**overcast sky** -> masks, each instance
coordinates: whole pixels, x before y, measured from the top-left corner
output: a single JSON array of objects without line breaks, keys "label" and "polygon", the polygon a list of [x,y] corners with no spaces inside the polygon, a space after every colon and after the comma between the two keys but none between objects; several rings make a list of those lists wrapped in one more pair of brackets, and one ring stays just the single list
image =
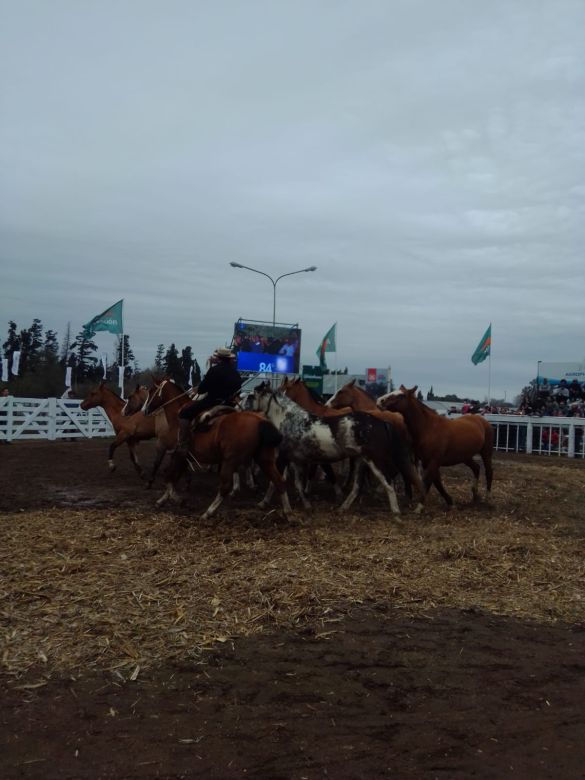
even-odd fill
[{"label": "overcast sky", "polygon": [[[537,361],[580,360],[584,358],[585,120],[585,1],[361,0],[117,1],[2,0],[0,31],[0,285],[0,335],[4,341],[9,318],[28,328],[34,316],[63,336],[68,320],[75,335],[85,321],[124,297],[125,328],[141,367],[152,365],[157,343],[190,345],[201,363],[215,347],[229,342],[236,318],[272,319],[272,288],[268,279],[227,265],[233,259],[276,276],[314,264],[318,271],[283,279],[277,286],[277,321],[298,322],[303,330],[302,362],[314,364],[316,347],[333,322],[338,321],[338,365],[356,372],[391,365],[394,382],[484,398],[487,391],[488,361],[475,367],[469,359],[489,323],[493,322],[492,395],[511,399],[536,372]],[[111,348],[114,336],[99,335],[100,347]]]}]

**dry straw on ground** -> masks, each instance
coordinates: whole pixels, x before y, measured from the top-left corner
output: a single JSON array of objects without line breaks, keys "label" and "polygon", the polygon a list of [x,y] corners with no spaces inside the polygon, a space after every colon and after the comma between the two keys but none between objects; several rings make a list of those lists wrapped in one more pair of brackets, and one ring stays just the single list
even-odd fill
[{"label": "dry straw on ground", "polygon": [[304,627],[310,636],[334,639],[341,616],[357,603],[379,604],[405,612],[431,614],[434,607],[472,608],[542,621],[585,621],[585,565],[581,529],[585,516],[581,500],[584,469],[545,467],[541,462],[500,467],[492,506],[471,507],[467,502],[468,480],[456,480],[449,485],[461,507],[447,514],[434,498],[422,519],[406,514],[398,527],[377,506],[341,519],[332,511],[318,513],[291,525],[259,511],[227,509],[219,522],[206,525],[170,514],[99,510],[84,511],[56,510],[0,516],[0,605],[2,669],[17,684],[34,685],[55,673],[106,670],[133,679],[145,669],[169,659],[200,659],[219,642],[274,629]]}]

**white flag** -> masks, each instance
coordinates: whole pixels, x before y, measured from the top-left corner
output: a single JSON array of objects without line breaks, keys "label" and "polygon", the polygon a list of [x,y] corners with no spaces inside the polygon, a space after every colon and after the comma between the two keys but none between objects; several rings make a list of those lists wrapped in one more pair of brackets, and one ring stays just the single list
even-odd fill
[{"label": "white flag", "polygon": [[66,368],[65,383],[66,388],[71,388],[72,384],[72,368],[71,366],[67,366]]},{"label": "white flag", "polygon": [[1,362],[1,369],[3,381],[8,382],[9,377],[8,370],[8,360],[7,358],[3,358]]},{"label": "white flag", "polygon": [[102,353],[101,360],[103,368],[103,377],[104,381],[106,379],[107,369],[107,353]]},{"label": "white flag", "polygon": [[19,349],[18,351],[13,352],[12,368],[11,371],[14,376],[19,375],[19,365],[21,353]]}]

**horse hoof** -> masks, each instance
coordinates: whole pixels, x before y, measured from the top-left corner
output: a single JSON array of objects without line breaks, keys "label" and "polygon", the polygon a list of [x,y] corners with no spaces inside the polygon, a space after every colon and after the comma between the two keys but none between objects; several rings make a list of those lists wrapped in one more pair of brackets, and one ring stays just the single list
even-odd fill
[{"label": "horse hoof", "polygon": [[422,513],[424,506],[423,508],[423,504],[419,503],[415,508],[414,510],[414,514],[420,515]]},{"label": "horse hoof", "polygon": [[268,502],[262,501],[258,503],[258,507],[262,509],[266,509],[268,506]]},{"label": "horse hoof", "polygon": [[114,472],[116,469],[116,465],[113,463],[109,463],[108,466],[110,472]]}]

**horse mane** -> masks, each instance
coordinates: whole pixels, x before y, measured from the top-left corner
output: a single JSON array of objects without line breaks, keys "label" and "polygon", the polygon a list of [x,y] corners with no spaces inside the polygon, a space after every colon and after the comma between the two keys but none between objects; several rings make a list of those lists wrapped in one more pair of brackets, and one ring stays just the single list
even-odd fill
[{"label": "horse mane", "polygon": [[365,395],[370,399],[376,402],[376,398],[364,388],[354,383],[353,387],[360,392]]},{"label": "horse mane", "polygon": [[324,403],[323,398],[317,391],[309,387],[303,381],[303,386],[313,400],[317,403],[321,405]]}]

